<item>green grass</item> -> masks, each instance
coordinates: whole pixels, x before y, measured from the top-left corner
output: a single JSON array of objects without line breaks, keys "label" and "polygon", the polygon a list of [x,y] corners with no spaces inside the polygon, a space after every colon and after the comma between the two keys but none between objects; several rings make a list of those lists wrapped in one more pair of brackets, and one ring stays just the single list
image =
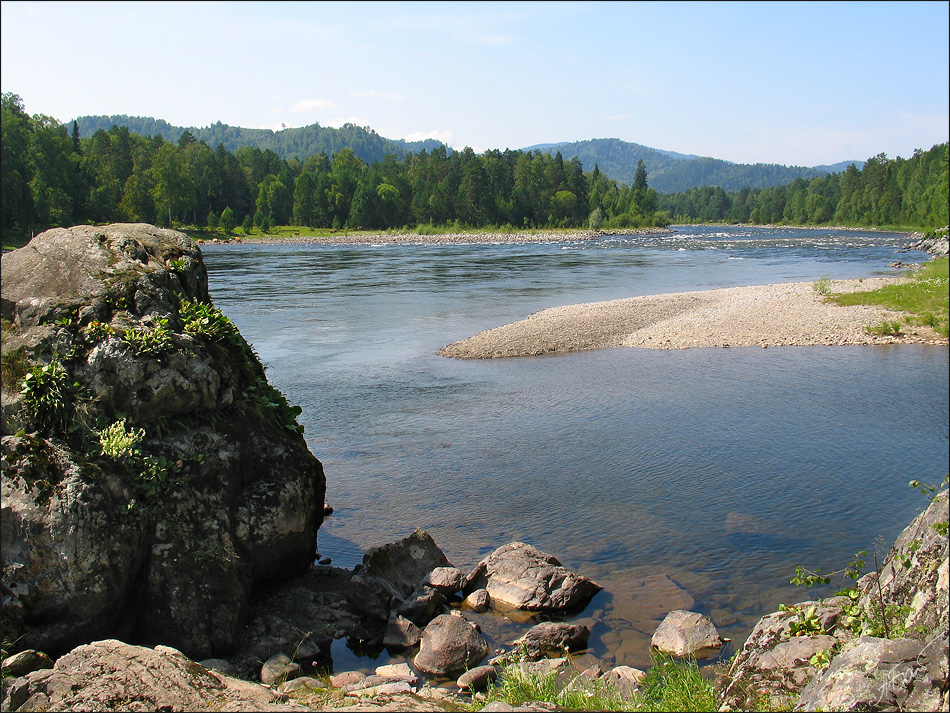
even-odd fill
[{"label": "green grass", "polygon": [[[948,338],[948,316],[950,299],[948,289],[948,257],[923,264],[913,275],[911,280],[902,284],[887,285],[879,289],[871,291],[828,295],[830,299],[841,305],[874,305],[906,313],[905,320],[907,324],[932,328],[941,337]],[[892,321],[869,326],[871,333],[894,334],[895,325]],[[900,325],[896,325],[896,332],[900,332]]]},{"label": "green grass", "polygon": [[560,677],[556,671],[539,673],[527,672],[515,665],[509,665],[502,672],[500,679],[487,693],[485,703],[502,701],[514,706],[530,701],[548,702],[570,711],[715,711],[719,709],[712,683],[703,677],[695,661],[679,661],[667,656],[657,654],[645,679],[641,684],[639,693],[624,695],[606,681],[588,679],[580,675],[567,679]]}]

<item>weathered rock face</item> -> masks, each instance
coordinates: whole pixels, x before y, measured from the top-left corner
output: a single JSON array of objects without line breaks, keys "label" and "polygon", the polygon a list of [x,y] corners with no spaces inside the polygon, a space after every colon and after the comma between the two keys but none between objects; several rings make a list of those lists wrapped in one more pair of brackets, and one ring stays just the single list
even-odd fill
[{"label": "weathered rock face", "polygon": [[115,640],[104,640],[81,646],[61,657],[51,669],[36,671],[20,678],[7,679],[2,710],[111,710],[246,711],[305,711],[310,709],[290,703],[281,704],[278,696],[265,687],[210,671],[188,659],[175,649],[158,645],[153,649],[129,645]]},{"label": "weathered rock face", "polygon": [[463,590],[467,595],[479,589],[486,589],[489,595],[490,605],[495,609],[512,609],[532,611],[568,611],[582,609],[601,588],[598,584],[582,576],[577,575],[565,569],[556,558],[540,551],[528,544],[516,542],[498,548],[479,563],[466,579]]},{"label": "weathered rock face", "polygon": [[762,618],[732,661],[720,698],[724,710],[745,710],[763,706],[795,706],[795,710],[946,710],[948,701],[948,544],[946,533],[948,520],[948,491],[944,490],[898,537],[879,571],[859,580],[857,592],[824,600],[804,602]]},{"label": "weathered rock face", "polygon": [[308,451],[292,408],[267,382],[259,360],[231,323],[211,305],[200,248],[183,234],[140,223],[50,230],[2,258],[3,378],[2,548],[5,633],[23,637],[19,643],[56,654],[91,639],[118,636],[134,642],[170,644],[198,658],[226,653],[236,645],[249,594],[256,583],[298,575],[312,564],[323,511],[325,480],[320,463]]}]

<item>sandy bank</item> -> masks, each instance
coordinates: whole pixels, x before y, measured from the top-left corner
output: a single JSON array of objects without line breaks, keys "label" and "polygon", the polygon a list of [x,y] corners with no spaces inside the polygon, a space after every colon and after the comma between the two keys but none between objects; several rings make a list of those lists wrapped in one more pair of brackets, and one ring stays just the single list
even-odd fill
[{"label": "sandy bank", "polygon": [[[625,346],[658,349],[701,347],[882,344],[912,341],[936,342],[946,344],[946,340],[931,339],[922,333],[897,337],[868,335],[865,328],[882,320],[896,321],[901,315],[881,308],[864,306],[844,307],[825,301],[810,282],[728,288],[637,297],[612,301],[571,305],[546,309],[520,321],[485,331],[439,350],[439,355],[456,358],[490,358],[541,355]],[[832,281],[828,287],[835,292],[870,290],[905,278],[872,278],[861,280]]]}]

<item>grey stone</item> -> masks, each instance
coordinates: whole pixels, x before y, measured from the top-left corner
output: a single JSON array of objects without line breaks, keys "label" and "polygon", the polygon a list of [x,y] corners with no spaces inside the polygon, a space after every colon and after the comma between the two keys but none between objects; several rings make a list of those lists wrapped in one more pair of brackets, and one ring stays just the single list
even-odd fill
[{"label": "grey stone", "polygon": [[439,613],[443,610],[447,600],[446,596],[440,591],[425,584],[420,584],[400,605],[397,610],[397,614],[407,619],[422,629]]},{"label": "grey stone", "polygon": [[271,685],[278,681],[281,683],[296,678],[302,674],[302,667],[285,654],[280,653],[273,656],[264,663],[261,670],[260,679],[263,684]]},{"label": "grey stone", "polygon": [[602,587],[586,578],[570,572],[554,557],[544,553],[525,543],[514,542],[497,549],[480,562],[467,577],[463,591],[468,594],[478,589],[487,589],[493,609],[512,609],[534,611],[569,611],[583,608]]},{"label": "grey stone", "polygon": [[428,533],[421,529],[417,529],[409,536],[400,541],[372,548],[364,554],[363,561],[355,570],[360,577],[389,592],[389,601],[401,602],[409,596],[431,571],[438,567],[448,567],[452,565]]},{"label": "grey stone", "polygon": [[709,618],[699,613],[682,610],[674,610],[666,615],[651,639],[651,645],[658,650],[680,658],[690,656],[700,659],[709,658],[718,654],[723,642],[717,629]]},{"label": "grey stone", "polygon": [[616,691],[622,695],[626,696],[630,696],[638,691],[640,684],[647,675],[645,671],[627,666],[615,666],[604,674],[603,679],[608,684]]},{"label": "grey stone", "polygon": [[44,653],[29,649],[4,658],[0,667],[4,676],[17,677],[23,676],[34,671],[53,668],[53,661]]},{"label": "grey stone", "polygon": [[450,676],[479,665],[489,651],[489,645],[473,625],[463,617],[451,615],[438,615],[424,630],[419,652],[413,659],[414,667],[424,673],[436,676]]},{"label": "grey stone", "polygon": [[482,665],[471,669],[462,674],[457,680],[457,685],[460,689],[472,692],[480,692],[486,690],[491,683],[495,682],[498,678],[499,673],[496,667],[489,665]]},{"label": "grey stone", "polygon": [[393,612],[387,625],[383,639],[383,645],[389,649],[394,650],[400,650],[410,648],[416,645],[422,640],[423,631],[411,621]]},{"label": "grey stone", "polygon": [[525,634],[514,642],[514,649],[511,653],[520,658],[525,657],[529,660],[537,660],[541,658],[563,656],[567,653],[577,654],[587,648],[591,629],[586,625],[561,622],[541,622],[530,629]]},{"label": "grey stone", "polygon": [[447,596],[451,596],[461,591],[464,582],[465,576],[460,570],[454,567],[437,567],[427,574],[422,583],[423,584],[436,590]]}]

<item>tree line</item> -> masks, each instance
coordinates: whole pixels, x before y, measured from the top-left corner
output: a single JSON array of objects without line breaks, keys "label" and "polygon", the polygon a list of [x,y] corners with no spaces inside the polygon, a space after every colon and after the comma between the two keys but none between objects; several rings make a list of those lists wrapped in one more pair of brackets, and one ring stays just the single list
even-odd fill
[{"label": "tree line", "polygon": [[453,151],[442,145],[398,158],[392,154],[373,164],[363,161],[350,148],[298,158],[281,159],[273,150],[244,146],[230,152],[219,142],[214,149],[185,130],[173,144],[159,135],[145,137],[117,124],[83,138],[75,121],[70,129],[50,116],[28,115],[18,95],[2,94],[1,226],[31,231],[80,223],[131,222],[218,228],[268,231],[272,225],[294,225],[315,228],[385,229],[424,226],[523,228],[567,227],[614,228],[658,226],[671,222],[717,221],[796,224],[838,222],[843,224],[941,226],[947,223],[947,144],[916,154],[909,160],[875,157],[865,166],[769,189],[743,189],[734,194],[710,187],[662,196],[649,186],[642,159],[629,185],[606,177],[597,167],[586,173],[579,159],[526,150]]},{"label": "tree line", "polygon": [[808,180],[797,178],[787,185],[764,188],[746,188],[730,193],[718,187],[696,188],[674,194],[660,195],[658,208],[667,211],[677,223],[706,222],[805,225],[831,224],[869,226],[904,226],[930,228],[945,227],[948,223],[948,165],[948,143],[941,143],[926,151],[919,149],[909,158],[888,159],[883,153],[869,159],[861,170],[852,164],[840,173],[831,173]]},{"label": "tree line", "polygon": [[616,183],[596,169],[586,174],[580,162],[535,151],[451,151],[444,146],[399,158],[391,155],[369,166],[349,148],[299,159],[281,159],[274,151],[243,146],[230,153],[220,142],[214,150],[186,130],[174,144],[159,135],[146,137],[116,125],[81,139],[76,121],[71,129],[46,115],[28,116],[18,95],[2,95],[2,226],[32,230],[88,222],[146,222],[167,226],[183,224],[232,230],[239,224],[248,229],[285,225],[331,228],[385,229],[419,225],[504,226],[520,228],[557,227],[622,227],[666,224],[666,217],[656,211],[657,193],[649,187],[644,166],[631,186]]}]

